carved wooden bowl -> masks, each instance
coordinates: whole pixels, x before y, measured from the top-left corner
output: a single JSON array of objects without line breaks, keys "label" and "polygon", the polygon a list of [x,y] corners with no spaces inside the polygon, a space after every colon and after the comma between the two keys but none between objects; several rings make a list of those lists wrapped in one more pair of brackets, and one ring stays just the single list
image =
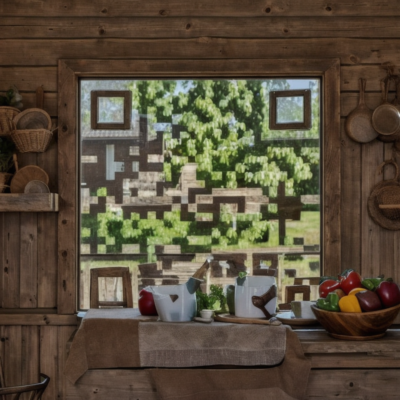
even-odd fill
[{"label": "carved wooden bowl", "polygon": [[366,340],[375,339],[383,336],[387,330],[392,324],[400,310],[400,304],[390,308],[371,312],[359,313],[333,312],[320,309],[313,305],[311,307],[318,321],[332,337],[347,340]]}]

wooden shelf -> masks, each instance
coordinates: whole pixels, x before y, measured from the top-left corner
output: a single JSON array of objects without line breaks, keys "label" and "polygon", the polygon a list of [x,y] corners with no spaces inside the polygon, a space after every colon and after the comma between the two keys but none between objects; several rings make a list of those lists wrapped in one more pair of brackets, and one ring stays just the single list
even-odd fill
[{"label": "wooden shelf", "polygon": [[0,194],[0,212],[58,212],[58,193],[41,193],[21,194],[10,193],[12,194]]}]

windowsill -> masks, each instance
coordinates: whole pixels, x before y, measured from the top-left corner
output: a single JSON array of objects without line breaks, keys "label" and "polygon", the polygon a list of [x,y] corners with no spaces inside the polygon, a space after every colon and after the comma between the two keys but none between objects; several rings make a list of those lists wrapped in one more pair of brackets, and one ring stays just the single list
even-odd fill
[{"label": "windowsill", "polygon": [[28,194],[22,193],[2,193],[0,196],[0,212],[58,212],[59,208],[58,193],[32,193]]}]

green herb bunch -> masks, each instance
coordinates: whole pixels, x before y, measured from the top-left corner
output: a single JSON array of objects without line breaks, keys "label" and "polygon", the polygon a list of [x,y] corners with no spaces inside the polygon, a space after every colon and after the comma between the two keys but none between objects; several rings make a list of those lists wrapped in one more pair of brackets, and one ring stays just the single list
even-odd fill
[{"label": "green herb bunch", "polygon": [[203,293],[199,288],[196,293],[198,316],[201,310],[208,309],[223,312],[227,312],[227,300],[221,285],[210,285],[210,294]]},{"label": "green herb bunch", "polygon": [[9,106],[14,107],[20,109],[22,109],[23,105],[21,101],[22,101],[22,97],[19,92],[17,88],[13,86],[4,94],[6,95],[0,95],[0,106]]},{"label": "green herb bunch", "polygon": [[15,146],[13,142],[6,137],[0,137],[0,172],[9,172],[13,166],[14,165],[13,154],[15,151]]}]

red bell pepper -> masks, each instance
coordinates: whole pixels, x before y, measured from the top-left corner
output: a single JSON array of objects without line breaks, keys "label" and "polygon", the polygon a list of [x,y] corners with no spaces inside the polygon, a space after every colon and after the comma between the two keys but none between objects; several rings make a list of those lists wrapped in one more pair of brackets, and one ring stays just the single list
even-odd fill
[{"label": "red bell pepper", "polygon": [[362,287],[361,282],[362,280],[359,274],[353,270],[349,269],[345,271],[339,276],[340,286],[340,287],[347,295],[352,289],[356,288],[360,288]]},{"label": "red bell pepper", "polygon": [[329,293],[332,292],[337,289],[340,288],[340,282],[336,280],[328,279],[329,280],[324,280],[319,286],[319,296],[322,298],[326,298]]}]

